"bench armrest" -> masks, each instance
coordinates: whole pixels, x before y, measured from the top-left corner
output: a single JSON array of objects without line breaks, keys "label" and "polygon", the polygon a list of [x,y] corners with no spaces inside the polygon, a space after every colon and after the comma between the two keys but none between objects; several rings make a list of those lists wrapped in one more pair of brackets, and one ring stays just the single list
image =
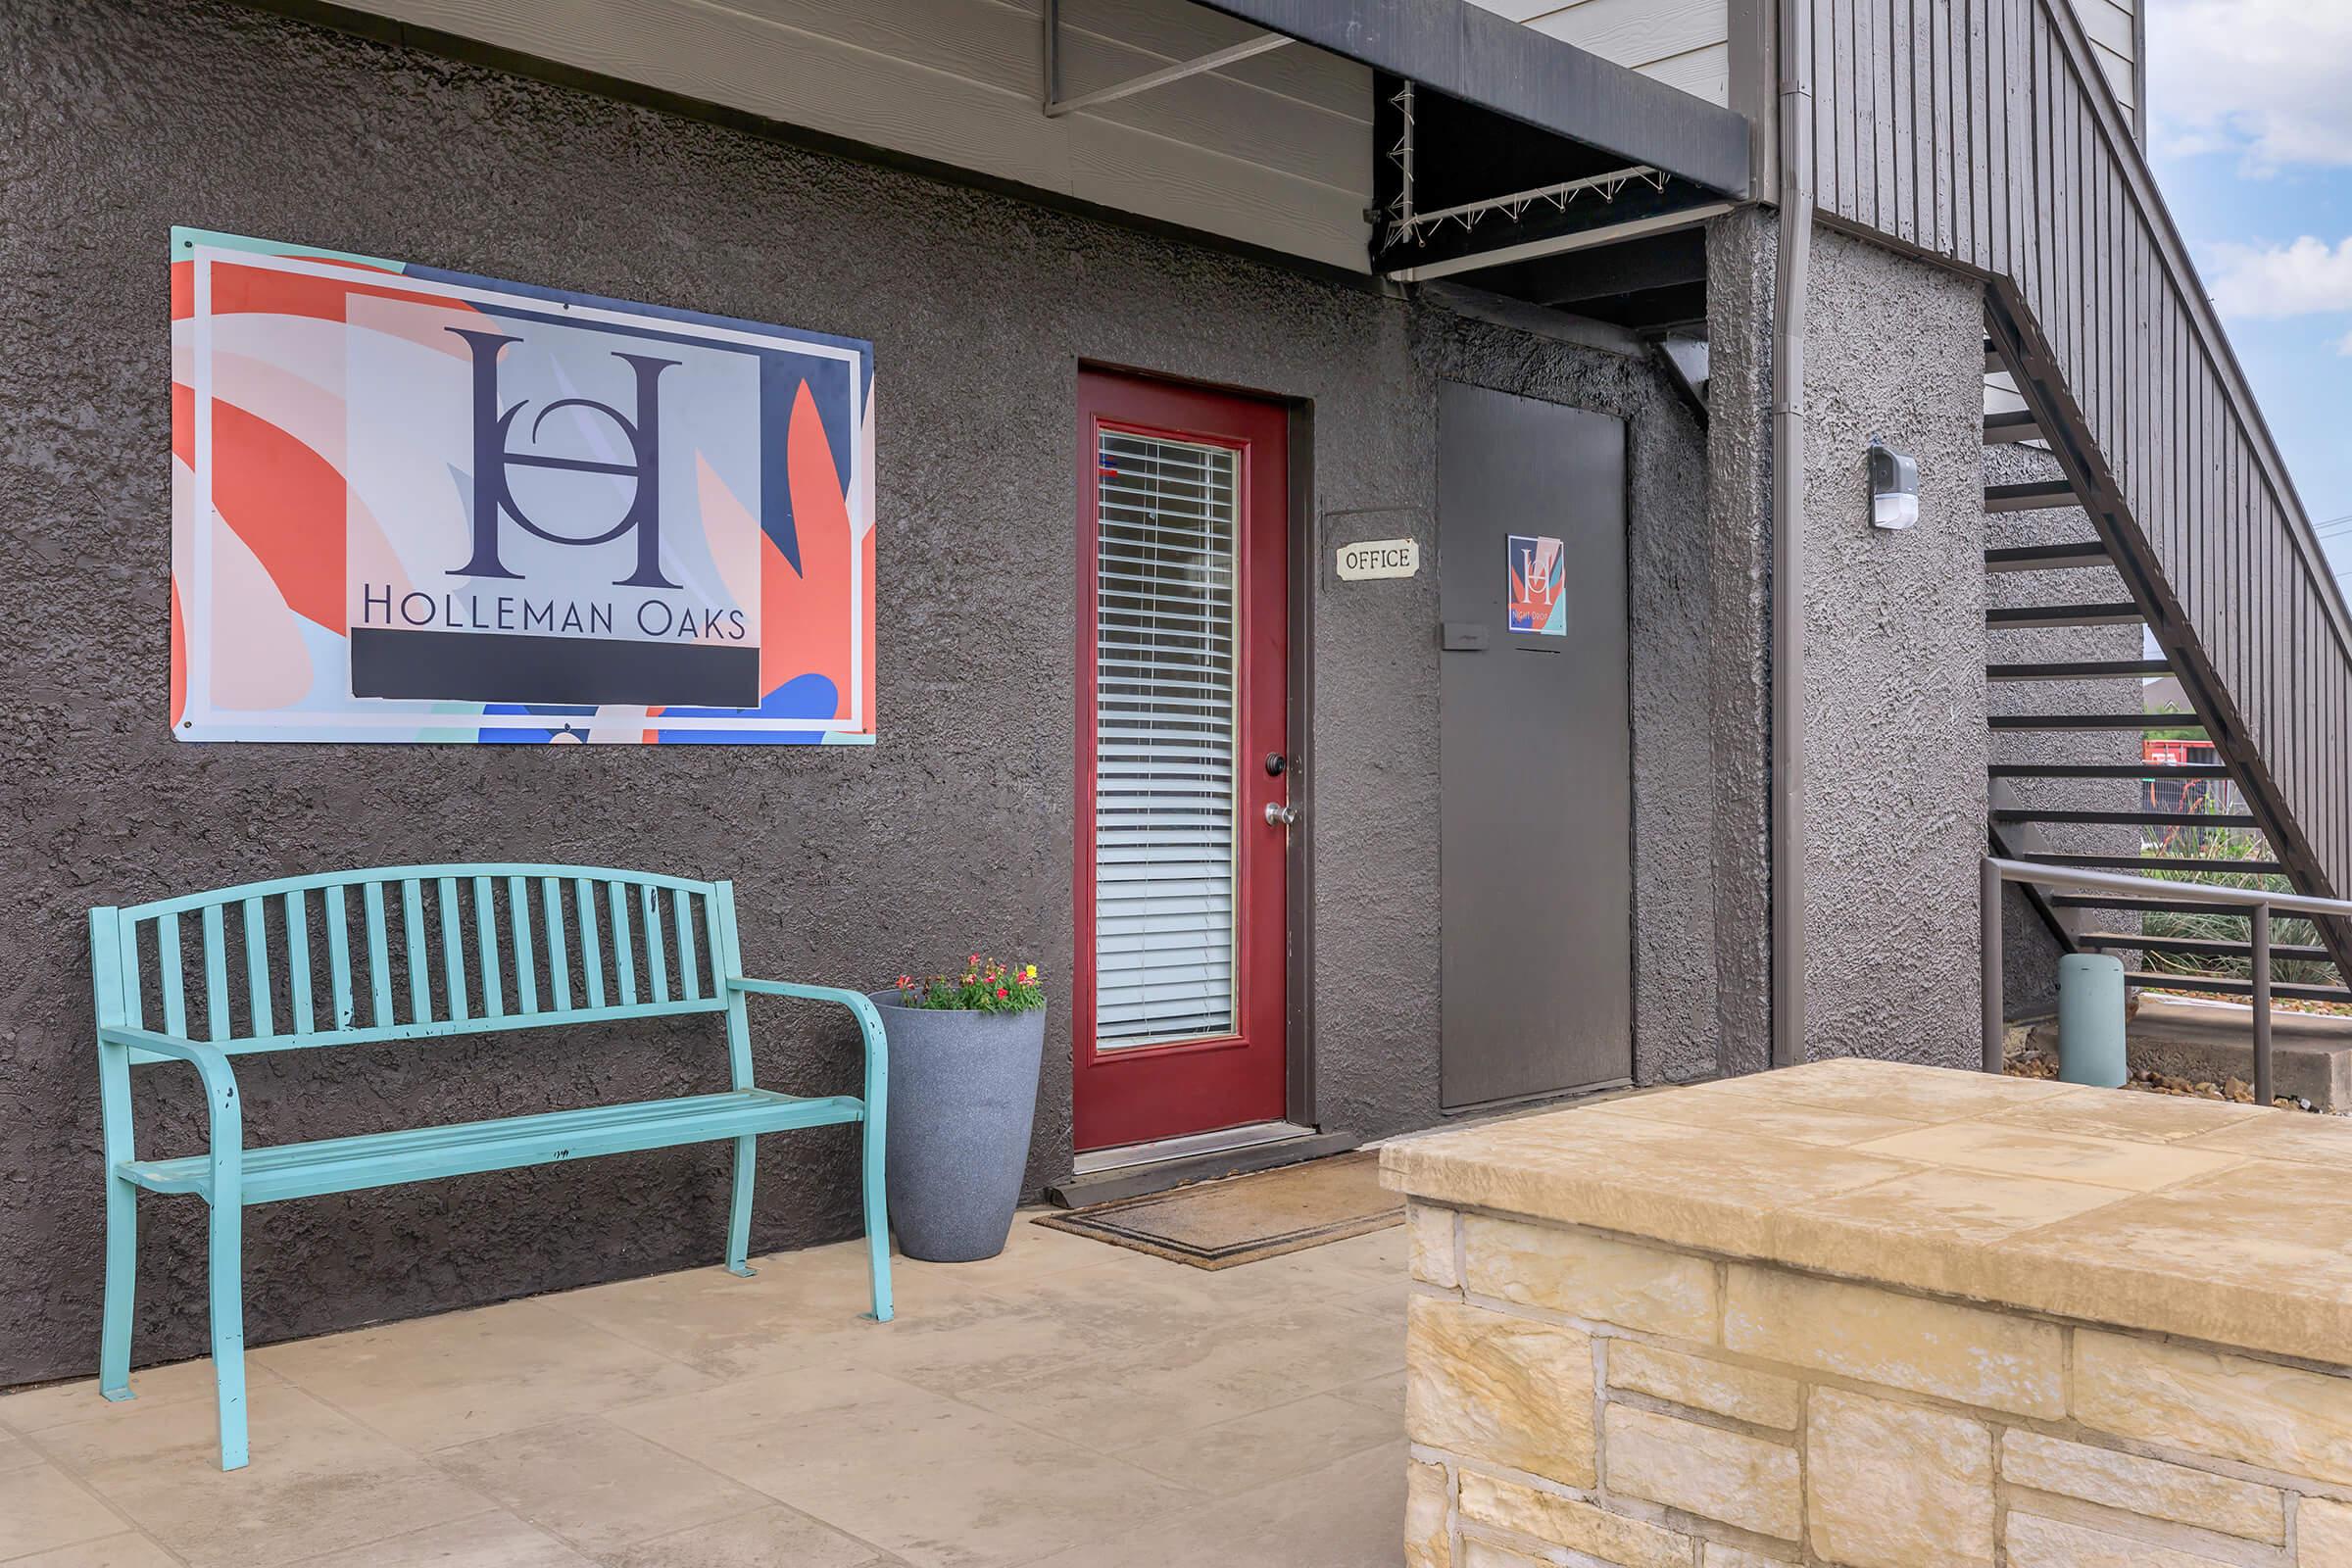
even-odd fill
[{"label": "bench armrest", "polygon": [[210,1156],[214,1169],[215,1202],[224,1191],[231,1205],[241,1172],[241,1110],[234,1072],[227,1054],[217,1046],[124,1025],[103,1025],[98,1032],[102,1046],[135,1049],[187,1061],[196,1068],[207,1097],[210,1130]]},{"label": "bench armrest", "polygon": [[876,1081],[886,1081],[887,1040],[879,1012],[867,995],[853,990],[735,976],[725,981],[727,989],[749,995],[776,996],[834,1003],[848,1007],[858,1019],[865,1052],[869,1100],[876,1098]]}]

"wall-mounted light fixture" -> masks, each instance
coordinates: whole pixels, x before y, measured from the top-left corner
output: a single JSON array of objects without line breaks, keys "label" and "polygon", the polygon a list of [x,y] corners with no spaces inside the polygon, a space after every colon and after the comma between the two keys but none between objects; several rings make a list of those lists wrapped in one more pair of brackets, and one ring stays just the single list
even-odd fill
[{"label": "wall-mounted light fixture", "polygon": [[1909,529],[1918,519],[1918,467],[1914,459],[1888,447],[1874,433],[1867,450],[1867,465],[1872,496],[1872,526],[1890,530]]}]

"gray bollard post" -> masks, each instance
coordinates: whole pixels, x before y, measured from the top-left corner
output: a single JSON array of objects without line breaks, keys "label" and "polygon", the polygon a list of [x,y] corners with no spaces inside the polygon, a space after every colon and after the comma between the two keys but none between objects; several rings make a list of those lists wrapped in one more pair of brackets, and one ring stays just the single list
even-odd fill
[{"label": "gray bollard post", "polygon": [[2122,962],[2114,956],[2075,954],[2060,956],[2058,970],[2059,1079],[2063,1082],[2112,1088],[2122,1086],[2128,1075],[2126,1049],[2126,987]]}]

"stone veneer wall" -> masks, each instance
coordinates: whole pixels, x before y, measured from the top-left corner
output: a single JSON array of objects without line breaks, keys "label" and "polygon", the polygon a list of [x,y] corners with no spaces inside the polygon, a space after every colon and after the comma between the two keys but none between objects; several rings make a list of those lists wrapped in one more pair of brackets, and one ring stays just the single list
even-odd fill
[{"label": "stone veneer wall", "polygon": [[1408,1366],[1407,1568],[1505,1568],[1602,1563],[1628,1568],[1755,1568],[1795,1563],[1867,1568],[2341,1568],[2352,1563],[2352,1369],[2310,1366],[1630,1242],[1594,1231],[1414,1204]]}]

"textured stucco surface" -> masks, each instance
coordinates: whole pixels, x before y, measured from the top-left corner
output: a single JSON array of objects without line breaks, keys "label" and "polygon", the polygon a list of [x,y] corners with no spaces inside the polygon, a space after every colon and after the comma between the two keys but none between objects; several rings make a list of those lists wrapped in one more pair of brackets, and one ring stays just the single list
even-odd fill
[{"label": "textured stucco surface", "polygon": [[[1701,438],[1646,364],[1085,220],[201,0],[25,0],[0,13],[10,207],[0,241],[0,563],[29,607],[0,629],[20,707],[0,769],[6,867],[20,889],[0,925],[0,1092],[12,1147],[0,1183],[0,1384],[86,1372],[95,1354],[101,1224],[83,908],[285,872],[452,858],[634,864],[736,880],[745,956],[754,972],[857,983],[987,947],[1068,972],[1073,701],[1072,403],[1082,358],[1247,387],[1313,405],[1317,527],[1328,543],[1374,508],[1412,517],[1434,564],[1434,383],[1448,374],[1620,414],[1631,419],[1640,1012],[1643,1076],[1703,1071],[1716,1029],[1707,854],[1726,834],[1702,772],[1752,759],[1756,740],[1725,750],[1726,705],[1686,700],[1728,634],[1707,617],[1728,566],[1709,551]],[[879,746],[869,749],[370,749],[176,746],[165,732],[169,367],[163,258],[176,221],[872,338],[879,362]],[[1433,570],[1409,582],[1327,585],[1313,606],[1317,1120],[1373,1137],[1437,1119],[1437,586]],[[725,1152],[709,1147],[262,1207],[247,1215],[248,1328],[254,1342],[717,1259],[724,1226]],[[683,1026],[247,1060],[241,1071],[250,1142],[269,1142],[715,1088],[723,1065],[715,1032]],[[785,1248],[854,1232],[853,1137],[832,1129],[763,1141],[754,1249]],[[143,1203],[138,1359],[201,1348],[201,1204]],[[854,1032],[822,1011],[776,1008],[757,1033],[761,1081],[811,1093],[855,1088]],[[1069,1021],[1052,1017],[1028,1183],[1069,1170]],[[144,1069],[137,1099],[142,1152],[200,1148],[199,1105],[179,1068]]]},{"label": "textured stucco surface", "polygon": [[1720,1070],[1728,1075],[1763,1070],[1770,1063],[1771,983],[1770,666],[1769,662],[1771,324],[1777,231],[1773,216],[1748,209],[1710,223],[1707,254],[1709,314],[1709,594],[1712,648],[1705,698],[1715,756],[1711,845]]},{"label": "textured stucco surface", "polygon": [[[1806,373],[1806,663],[1807,1042],[1811,1055],[1862,1054],[1965,1067],[1978,1057],[1978,868],[1984,845],[1986,759],[1981,430],[1982,299],[1974,282],[1823,229],[1814,236]],[[1920,519],[1906,532],[1873,529],[1864,453],[1872,433],[1918,460]]]}]

